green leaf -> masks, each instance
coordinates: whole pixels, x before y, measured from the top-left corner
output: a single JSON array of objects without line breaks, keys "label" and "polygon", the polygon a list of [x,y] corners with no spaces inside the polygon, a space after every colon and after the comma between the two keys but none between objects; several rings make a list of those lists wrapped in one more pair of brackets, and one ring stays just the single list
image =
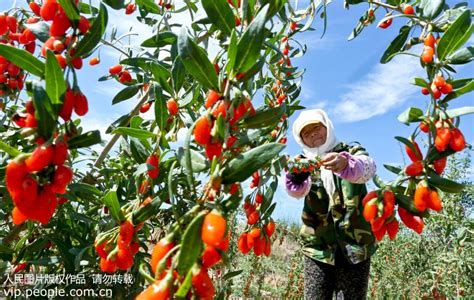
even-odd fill
[{"label": "green leaf", "polygon": [[261,52],[265,34],[266,15],[268,11],[269,6],[265,5],[260,11],[252,22],[247,28],[240,39],[237,45],[236,62],[234,69],[236,73],[244,73],[253,66],[260,57]]},{"label": "green leaf", "polygon": [[204,49],[200,48],[188,35],[185,27],[183,27],[179,36],[178,37],[178,49],[181,60],[187,71],[199,82],[208,89],[219,90],[218,78],[213,65],[209,60]]},{"label": "green leaf", "polygon": [[437,47],[438,60],[443,61],[445,57],[452,53],[458,49],[469,39],[471,35],[473,30],[473,26],[471,26],[471,14],[470,10],[466,10],[452,23],[446,31],[444,35],[442,35]]},{"label": "green leaf", "polygon": [[39,21],[39,22],[31,24],[26,24],[25,22],[24,26],[30,30],[41,42],[45,43],[50,37],[50,26],[47,22],[43,21]]},{"label": "green leaf", "polygon": [[33,82],[33,101],[35,109],[35,117],[37,121],[38,125],[38,131],[41,137],[45,138],[46,140],[50,138],[53,132],[56,125],[57,115],[54,114],[51,102],[48,96],[42,86],[37,82]]},{"label": "green leaf", "polygon": [[171,77],[170,72],[170,71],[163,66],[157,63],[151,63],[150,65],[149,63],[149,68],[153,75],[153,76],[163,89],[169,93],[172,94],[172,89],[167,80]]},{"label": "green leaf", "polygon": [[242,270],[237,270],[239,271],[235,271],[227,273],[223,276],[224,281],[225,280],[228,280],[239,275],[244,271]]},{"label": "green leaf", "polygon": [[89,184],[83,183],[73,183],[68,185],[68,190],[74,193],[78,193],[90,195],[94,195],[98,196],[101,195],[101,191],[94,186]]},{"label": "green leaf", "polygon": [[119,223],[124,220],[125,220],[125,216],[124,216],[119,203],[117,196],[116,189],[111,189],[105,196],[103,200],[104,203],[109,210],[110,215]]},{"label": "green leaf", "polygon": [[[192,164],[192,171],[198,173],[203,171],[209,168],[209,160],[205,158],[202,154],[192,149],[190,149],[191,160]],[[182,167],[187,168],[187,167],[184,148],[180,147],[178,150],[177,155],[178,160]]]},{"label": "green leaf", "polygon": [[151,48],[159,48],[167,45],[171,45],[175,43],[177,39],[177,37],[175,33],[168,31],[166,32],[159,32],[154,36],[143,41],[141,45],[142,47]]},{"label": "green leaf", "polygon": [[80,19],[80,15],[76,5],[73,1],[75,0],[58,0],[58,4],[59,3],[66,14],[69,20],[74,21],[79,21]]},{"label": "green leaf", "polygon": [[254,172],[262,167],[274,158],[284,147],[286,146],[278,143],[268,143],[270,144],[265,144],[258,147],[254,148],[243,154],[240,154],[229,162],[229,163],[225,168],[223,172],[223,179],[222,183],[227,184],[237,182],[241,182],[245,180],[253,174]]},{"label": "green leaf", "polygon": [[53,52],[48,49],[47,52],[45,74],[46,92],[50,99],[55,113],[59,113],[62,107],[63,102],[62,98],[67,89],[66,80],[65,82],[63,71],[56,58]]},{"label": "green leaf", "polygon": [[466,64],[470,62],[474,59],[474,47],[470,46],[459,50],[452,54],[447,57],[446,62],[449,64],[456,64],[454,65]]},{"label": "green leaf", "polygon": [[174,295],[177,299],[184,299],[188,293],[188,292],[192,285],[193,270],[191,269],[190,269],[187,274],[184,280],[181,284],[178,290]]},{"label": "green leaf", "polygon": [[100,41],[106,29],[107,24],[108,20],[108,15],[107,10],[104,4],[101,4],[99,14],[93,23],[90,29],[86,34],[83,39],[81,39],[78,43],[74,57],[86,57],[92,54],[93,51]]},{"label": "green leaf", "polygon": [[118,127],[120,128],[116,128],[113,132],[115,134],[119,134],[133,137],[141,139],[153,138],[157,138],[155,134],[149,131],[145,130],[132,128],[126,127]]},{"label": "green leaf", "polygon": [[11,146],[0,140],[0,150],[6,153],[12,158],[13,158],[21,154],[22,152],[15,148]]},{"label": "green leaf", "polygon": [[261,2],[263,7],[263,5],[269,4],[269,10],[268,8],[267,18],[270,18],[281,10],[282,10],[285,5],[287,2],[287,0],[262,0]]},{"label": "green leaf", "polygon": [[[99,10],[96,8],[90,5],[83,2],[80,2],[79,7],[80,12],[86,14],[98,14]],[[108,0],[104,0],[103,2],[108,2]]]},{"label": "green leaf", "polygon": [[428,170],[428,174],[429,176],[428,181],[429,185],[433,186],[443,191],[443,192],[452,193],[458,193],[462,191],[465,187],[465,185],[463,184],[458,183],[449,179],[441,177],[433,171],[432,170]]},{"label": "green leaf", "polygon": [[226,0],[202,0],[202,5],[210,21],[226,35],[231,35],[232,29],[236,27],[235,18],[233,12]]},{"label": "green leaf", "polygon": [[257,111],[255,115],[246,117],[242,122],[242,125],[246,128],[260,128],[275,125],[279,122],[284,111],[284,105],[281,106],[264,110]]},{"label": "green leaf", "polygon": [[68,141],[68,145],[69,149],[86,148],[101,142],[101,138],[99,130],[93,130],[95,131],[90,131],[77,136],[75,136]]},{"label": "green leaf", "polygon": [[207,211],[201,211],[193,220],[188,226],[183,236],[181,245],[183,245],[180,249],[178,259],[177,270],[179,274],[186,274],[191,268],[195,263],[201,254],[202,250],[202,244],[201,235],[202,225]]},{"label": "green leaf", "polygon": [[112,8],[116,10],[122,9],[125,8],[125,3],[124,5],[125,0],[102,0],[102,2],[103,2]]},{"label": "green leaf", "polygon": [[0,44],[0,55],[10,61],[14,62],[17,66],[26,71],[41,78],[44,78],[45,64],[38,59],[26,50],[20,49],[13,46],[4,44]]},{"label": "green leaf", "polygon": [[452,118],[461,116],[469,114],[474,114],[474,107],[472,106],[467,106],[469,107],[464,107],[448,110],[446,112],[446,116],[447,114],[448,118]]},{"label": "green leaf", "polygon": [[158,196],[153,199],[151,203],[145,206],[139,208],[133,212],[132,217],[133,224],[138,224],[144,222],[154,216],[159,212],[160,207],[162,203],[161,199]]},{"label": "green leaf", "polygon": [[414,85],[421,87],[428,87],[428,82],[422,78],[418,77],[415,77],[412,83]]},{"label": "green leaf", "polygon": [[167,121],[169,117],[169,113],[167,109],[166,103],[164,100],[160,86],[156,85],[153,86],[154,94],[154,105],[155,121],[160,130],[164,132],[167,124]]},{"label": "green leaf", "polygon": [[172,67],[172,77],[173,87],[175,92],[178,93],[179,91],[182,87],[184,83],[185,77],[185,69],[183,64],[179,56],[178,55],[175,60]]},{"label": "green leaf", "polygon": [[137,85],[128,86],[121,90],[113,99],[112,103],[113,105],[119,103],[123,101],[131,98],[136,95],[141,88],[142,86],[142,84],[135,84]]},{"label": "green leaf", "polygon": [[443,100],[439,101],[439,103],[444,104],[462,95],[471,92],[473,89],[474,91],[474,80],[471,80],[470,82],[460,88],[455,90],[446,96]]},{"label": "green leaf", "polygon": [[427,18],[429,19],[433,19],[439,15],[442,12],[445,1],[443,0],[421,0],[419,7],[420,8],[422,12],[422,16]]},{"label": "green leaf", "polygon": [[160,10],[156,3],[152,0],[135,0],[136,4],[143,8],[147,11],[151,13],[158,14],[160,13]]},{"label": "green leaf", "polygon": [[368,15],[368,13],[366,10],[365,14],[360,17],[357,23],[351,33],[349,37],[348,36],[348,41],[350,41],[352,40],[360,34],[366,26],[365,27],[364,23]]},{"label": "green leaf", "polygon": [[397,53],[401,51],[409,35],[409,34],[411,27],[409,26],[403,26],[400,30],[398,35],[391,43],[385,51],[380,61],[383,65],[384,64],[388,62],[393,58],[395,53]]},{"label": "green leaf", "polygon": [[229,46],[228,49],[228,55],[227,53],[228,58],[227,62],[226,67],[227,72],[230,73],[233,69],[236,61],[237,49],[238,38],[235,29],[231,33]]},{"label": "green leaf", "polygon": [[415,122],[419,122],[422,118],[421,117],[423,116],[423,112],[421,109],[414,107],[408,107],[404,112],[399,115],[397,119],[402,123],[409,125],[409,123]]},{"label": "green leaf", "polygon": [[419,211],[418,210],[414,205],[414,203],[413,199],[412,199],[407,196],[400,193],[395,193],[395,196],[398,201],[397,202],[399,205],[400,206],[405,209],[409,212],[413,214],[419,215],[423,216],[427,214],[427,210],[424,212],[423,213]]},{"label": "green leaf", "polygon": [[401,171],[402,173],[402,169],[397,166],[395,166],[388,164],[384,164],[383,166],[388,170],[393,173],[398,175],[398,173],[399,175]]}]

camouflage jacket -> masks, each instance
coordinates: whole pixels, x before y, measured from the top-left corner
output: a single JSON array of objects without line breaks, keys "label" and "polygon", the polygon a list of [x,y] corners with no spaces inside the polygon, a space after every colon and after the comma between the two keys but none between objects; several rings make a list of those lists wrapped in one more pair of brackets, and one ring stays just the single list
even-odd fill
[{"label": "camouflage jacket", "polygon": [[[305,200],[302,215],[303,224],[300,233],[303,243],[303,250],[304,254],[316,260],[333,265],[335,264],[335,255],[338,245],[347,260],[354,265],[369,258],[377,250],[376,241],[372,233],[370,224],[364,218],[362,214],[363,208],[361,201],[367,192],[365,184],[354,184],[333,174],[336,190],[331,201],[322,183],[319,171],[312,179],[312,186]],[[359,145],[351,146],[340,142],[331,152],[339,152],[346,151],[353,155],[368,155],[364,148]]]}]

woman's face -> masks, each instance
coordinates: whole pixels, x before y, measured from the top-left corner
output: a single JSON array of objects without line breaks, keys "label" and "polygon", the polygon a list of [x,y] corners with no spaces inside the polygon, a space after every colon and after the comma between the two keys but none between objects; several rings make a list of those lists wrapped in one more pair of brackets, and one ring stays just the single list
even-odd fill
[{"label": "woman's face", "polygon": [[315,123],[307,125],[302,129],[300,134],[303,141],[308,147],[313,148],[322,146],[326,141],[327,135],[327,129],[323,124],[319,123]]}]

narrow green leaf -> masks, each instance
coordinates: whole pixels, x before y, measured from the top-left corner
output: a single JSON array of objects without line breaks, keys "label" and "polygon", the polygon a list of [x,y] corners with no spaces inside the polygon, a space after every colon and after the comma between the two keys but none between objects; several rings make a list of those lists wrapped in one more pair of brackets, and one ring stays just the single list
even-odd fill
[{"label": "narrow green leaf", "polygon": [[30,53],[26,50],[17,48],[13,46],[4,44],[0,44],[0,55],[10,61],[14,62],[17,66],[26,71],[41,78],[44,78],[45,64],[35,57]]},{"label": "narrow green leaf", "polygon": [[235,271],[227,273],[223,276],[224,281],[225,280],[228,280],[239,275],[244,271],[242,270],[237,270],[239,271]]},{"label": "narrow green leaf", "polygon": [[160,64],[154,62],[149,64],[149,68],[153,75],[153,76],[163,89],[169,93],[172,94],[172,89],[168,81],[168,80],[171,76],[170,71],[166,68]]},{"label": "narrow green leaf", "polygon": [[393,173],[398,175],[399,174],[402,172],[402,169],[396,166],[395,166],[388,164],[384,164],[383,166],[388,170]]},{"label": "narrow green leaf", "polygon": [[471,14],[470,10],[465,10],[449,27],[446,31],[444,35],[442,35],[437,47],[438,60],[443,61],[445,57],[452,53],[458,49],[469,39],[471,35],[473,30],[473,26],[471,26]]},{"label": "narrow green leaf", "polygon": [[72,149],[89,147],[96,144],[101,142],[101,138],[99,130],[93,130],[95,131],[90,131],[74,137],[72,138],[68,141],[68,145],[69,149]]},{"label": "narrow green leaf", "polygon": [[100,41],[106,29],[107,24],[108,20],[108,15],[107,10],[104,4],[101,4],[99,14],[93,23],[90,29],[86,34],[83,39],[78,42],[76,53],[75,52],[74,57],[86,57],[92,54],[93,51]]},{"label": "narrow green leaf", "polygon": [[56,125],[57,116],[58,115],[54,114],[51,102],[47,94],[43,88],[38,82],[33,82],[33,101],[35,109],[35,117],[37,121],[38,125],[38,131],[41,137],[45,138],[46,140],[50,138],[53,132]]},{"label": "narrow green leaf", "polygon": [[113,99],[112,104],[114,105],[121,102],[131,98],[137,94],[141,88],[142,86],[142,84],[138,84],[136,85],[128,86],[121,90]]},{"label": "narrow green leaf", "polygon": [[98,196],[101,195],[101,191],[94,186],[89,184],[83,183],[73,183],[68,185],[68,190],[74,193],[80,193],[85,194]]},{"label": "narrow green leaf", "polygon": [[177,94],[182,87],[184,83],[185,77],[185,68],[179,56],[175,58],[175,60],[172,67],[172,75],[173,89]]},{"label": "narrow green leaf", "polygon": [[260,128],[274,125],[279,122],[284,111],[284,106],[278,106],[280,107],[270,108],[265,110],[261,110],[257,111],[255,115],[249,116],[242,121],[242,125],[247,128]]},{"label": "narrow green leaf", "polygon": [[21,154],[22,152],[15,148],[11,146],[0,140],[0,150],[6,153],[12,158],[13,158]]},{"label": "narrow green leaf", "polygon": [[179,274],[186,274],[196,262],[201,254],[202,250],[202,244],[201,235],[202,225],[207,211],[201,211],[193,220],[188,226],[183,236],[181,245],[182,246],[179,252],[177,270]]},{"label": "narrow green leaf", "polygon": [[247,152],[243,153],[231,160],[225,168],[223,172],[223,179],[222,183],[227,184],[237,182],[241,182],[247,179],[253,173],[275,158],[278,154],[278,153],[286,146],[278,143],[268,143],[252,149]]},{"label": "narrow green leaf", "polygon": [[428,87],[428,82],[422,78],[418,77],[415,77],[412,83],[414,85],[421,87]]},{"label": "narrow green leaf", "polygon": [[125,220],[125,216],[124,216],[119,203],[117,196],[116,190],[114,189],[108,192],[105,196],[103,200],[104,203],[109,210],[110,215],[119,223],[124,220]]},{"label": "narrow green leaf", "polygon": [[156,138],[155,134],[149,131],[145,130],[132,128],[126,127],[119,127],[112,132],[115,134],[119,134],[133,137],[141,139],[152,138]]},{"label": "narrow green leaf", "polygon": [[421,0],[419,6],[419,7],[422,11],[422,16],[423,16],[429,19],[433,19],[435,18],[442,12],[445,1],[443,0]]},{"label": "narrow green leaf", "polygon": [[429,175],[428,182],[431,185],[445,192],[450,193],[458,193],[462,191],[465,187],[465,185],[456,182],[446,178],[444,178],[440,176],[433,171],[432,170],[428,170]]},{"label": "narrow green leaf", "polygon": [[183,27],[179,36],[178,37],[178,49],[181,60],[187,71],[206,88],[215,90],[219,90],[218,78],[213,65],[209,60],[204,49],[200,48],[193,40],[191,40],[187,33],[186,28]]},{"label": "narrow green leaf", "polygon": [[103,2],[112,8],[116,10],[119,10],[125,8],[125,0],[102,0],[102,2]]},{"label": "narrow green leaf", "polygon": [[191,269],[190,269],[187,274],[184,280],[181,284],[178,290],[174,295],[177,299],[183,298],[184,299],[188,293],[188,292],[192,285],[193,270]]},{"label": "narrow green leaf", "polygon": [[154,105],[155,121],[160,130],[164,132],[167,124],[167,121],[169,117],[169,113],[167,109],[166,102],[164,99],[161,88],[157,85],[153,85],[154,97]]},{"label": "narrow green leaf", "polygon": [[468,106],[470,107],[464,107],[448,110],[446,112],[446,116],[447,114],[448,118],[452,118],[461,116],[469,114],[474,114],[474,107],[472,106]]},{"label": "narrow green leaf", "polygon": [[265,5],[260,11],[252,22],[247,28],[240,39],[237,45],[236,62],[234,69],[236,73],[244,73],[254,65],[256,61],[260,58],[260,54],[262,49],[265,33],[266,14],[267,14],[269,6]]},{"label": "narrow green leaf", "polygon": [[229,5],[226,0],[202,0],[202,5],[210,21],[226,35],[231,35],[232,29],[236,27],[235,19],[234,15]]},{"label": "narrow green leaf", "polygon": [[[202,154],[192,149],[190,149],[191,160],[192,166],[192,171],[198,173],[203,171],[209,168],[209,160],[205,158]],[[181,147],[178,149],[177,156],[178,160],[181,165],[185,168],[187,168],[185,153],[184,149],[185,148]]]},{"label": "narrow green leaf", "polygon": [[227,72],[230,73],[233,69],[236,61],[237,51],[237,44],[238,40],[237,35],[235,29],[231,32],[230,41],[228,49],[228,55],[227,53],[228,58],[227,62],[226,67]]},{"label": "narrow green leaf", "polygon": [[63,96],[66,91],[67,87],[66,80],[65,82],[63,71],[56,58],[53,52],[48,49],[47,51],[45,72],[46,92],[50,98],[53,109],[55,113],[59,113],[62,107],[63,101]]},{"label": "narrow green leaf", "polygon": [[402,123],[409,125],[409,123],[415,122],[419,122],[420,121],[422,116],[423,116],[423,112],[421,109],[414,107],[408,107],[404,112],[399,115],[397,119]]},{"label": "narrow green leaf", "polygon": [[166,32],[159,32],[154,36],[143,41],[141,45],[142,47],[151,48],[159,48],[167,45],[171,45],[175,43],[177,39],[177,37],[175,33],[168,31]]},{"label": "narrow green leaf", "polygon": [[384,64],[390,61],[394,56],[393,54],[394,54],[401,51],[408,37],[411,27],[409,26],[403,26],[400,30],[398,35],[391,43],[385,51],[380,61],[383,65]]},{"label": "narrow green leaf", "polygon": [[74,21],[79,21],[80,19],[80,15],[76,5],[73,1],[75,0],[58,0],[58,4],[59,3],[66,14],[69,20]]},{"label": "narrow green leaf", "polygon": [[160,10],[156,3],[152,0],[135,0],[136,4],[143,8],[147,11],[151,13],[158,14],[160,14]]},{"label": "narrow green leaf", "polygon": [[470,46],[469,47],[463,48],[448,56],[446,62],[449,64],[456,64],[454,65],[466,64],[470,62],[474,59],[474,47]]},{"label": "narrow green leaf", "polygon": [[160,207],[162,203],[161,199],[157,196],[152,200],[152,202],[151,203],[145,206],[141,207],[133,212],[132,216],[133,224],[138,224],[144,222],[154,216],[159,212]]},{"label": "narrow green leaf", "polygon": [[458,89],[453,90],[453,91],[444,98],[438,103],[444,104],[462,95],[470,92],[474,90],[474,80],[470,81],[470,82]]}]

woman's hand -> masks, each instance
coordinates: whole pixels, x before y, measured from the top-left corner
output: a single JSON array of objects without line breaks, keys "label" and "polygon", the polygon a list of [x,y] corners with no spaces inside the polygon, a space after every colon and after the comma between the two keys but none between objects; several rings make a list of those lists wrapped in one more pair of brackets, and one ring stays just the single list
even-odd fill
[{"label": "woman's hand", "polygon": [[335,173],[339,173],[341,172],[347,167],[348,161],[346,157],[340,154],[335,152],[330,152],[332,153],[328,153],[322,157],[321,163],[324,168],[325,166],[325,169],[329,170]]}]

